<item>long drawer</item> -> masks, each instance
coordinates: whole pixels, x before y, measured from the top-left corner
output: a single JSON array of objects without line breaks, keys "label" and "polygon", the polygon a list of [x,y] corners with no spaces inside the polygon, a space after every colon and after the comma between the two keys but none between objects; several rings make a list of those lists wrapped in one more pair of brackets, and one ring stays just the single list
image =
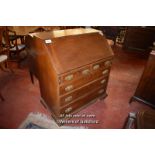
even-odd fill
[{"label": "long drawer", "polygon": [[99,69],[93,72],[93,75],[91,72],[87,75],[82,76],[81,78],[73,81],[74,82],[69,82],[66,84],[60,85],[60,95],[62,95],[70,92],[90,82],[102,77],[104,78],[108,76],[110,71],[110,68],[106,68],[102,69],[103,68]]},{"label": "long drawer", "polygon": [[100,78],[95,80],[89,83],[88,83],[85,85],[73,91],[73,92],[66,95],[61,96],[60,99],[60,105],[63,106],[72,102],[76,99],[77,99],[82,96],[89,93],[90,92],[96,88],[101,87],[102,87],[103,91],[105,91],[107,83],[108,78],[107,77],[105,78],[106,77],[102,77]]},{"label": "long drawer", "polygon": [[92,64],[86,66],[79,69],[77,69],[73,71],[69,72],[59,76],[59,81],[60,85],[65,84],[69,84],[67,83],[73,82],[77,80],[82,78],[89,77],[89,76],[97,73],[98,72],[100,72],[105,69],[110,67],[111,65],[111,59],[107,59],[109,60],[102,60]]},{"label": "long drawer", "polygon": [[85,105],[89,103],[91,101],[97,98],[101,97],[105,95],[105,90],[104,92],[103,87],[100,87],[96,89],[90,93],[80,98],[78,98],[80,99],[60,109],[60,116],[61,114],[63,115],[71,113],[75,111],[76,109],[77,111],[79,107],[80,108]]}]

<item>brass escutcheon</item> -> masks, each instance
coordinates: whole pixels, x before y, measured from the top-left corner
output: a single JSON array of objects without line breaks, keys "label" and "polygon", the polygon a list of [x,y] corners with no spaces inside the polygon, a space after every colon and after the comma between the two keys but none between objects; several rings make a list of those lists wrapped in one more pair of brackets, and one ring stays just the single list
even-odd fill
[{"label": "brass escutcheon", "polygon": [[101,82],[101,84],[104,84],[106,81],[104,78]]},{"label": "brass escutcheon", "polygon": [[72,90],[73,89],[73,85],[70,85],[66,87],[65,90],[67,92]]},{"label": "brass escutcheon", "polygon": [[87,69],[83,71],[82,72],[83,75],[87,75],[91,72],[89,71],[91,70]]},{"label": "brass escutcheon", "polygon": [[109,66],[111,66],[111,61],[106,61],[104,64],[106,67]]},{"label": "brass escutcheon", "polygon": [[66,79],[64,80],[69,81],[73,79],[73,74],[71,75],[69,75],[64,78]]},{"label": "brass escutcheon", "polygon": [[70,97],[65,98],[65,102],[70,102],[71,101],[73,97],[72,96],[68,96]]},{"label": "brass escutcheon", "polygon": [[97,92],[100,94],[102,94],[104,91],[104,89],[102,89]]},{"label": "brass escutcheon", "polygon": [[104,75],[108,73],[108,70],[105,70],[101,73]]},{"label": "brass escutcheon", "polygon": [[72,111],[72,107],[70,107],[66,109],[65,112],[66,113],[70,113],[68,112]]},{"label": "brass escutcheon", "polygon": [[93,66],[93,70],[95,70],[99,69],[100,65],[98,64]]}]

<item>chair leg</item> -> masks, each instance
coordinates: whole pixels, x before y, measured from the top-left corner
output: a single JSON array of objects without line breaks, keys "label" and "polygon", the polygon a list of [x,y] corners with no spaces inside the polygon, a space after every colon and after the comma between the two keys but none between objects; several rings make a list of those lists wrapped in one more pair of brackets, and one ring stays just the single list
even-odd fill
[{"label": "chair leg", "polygon": [[0,65],[1,70],[5,72],[10,72],[14,73],[14,71],[12,69],[8,68],[8,62],[6,60],[4,63]]},{"label": "chair leg", "polygon": [[30,71],[29,71],[32,84],[34,84],[34,80],[33,73]]},{"label": "chair leg", "polygon": [[5,61],[5,67],[8,68],[8,63],[9,62]]},{"label": "chair leg", "polygon": [[3,102],[4,100],[4,99],[0,91],[0,98]]}]

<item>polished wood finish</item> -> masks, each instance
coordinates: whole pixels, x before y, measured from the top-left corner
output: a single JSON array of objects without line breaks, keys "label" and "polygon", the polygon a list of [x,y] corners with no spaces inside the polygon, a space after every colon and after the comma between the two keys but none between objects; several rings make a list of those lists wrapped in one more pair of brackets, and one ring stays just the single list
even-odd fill
[{"label": "polished wood finish", "polygon": [[[81,29],[67,30],[62,30],[55,32],[47,32],[35,33],[30,35],[26,37],[27,50],[29,54],[29,65],[30,73],[35,75],[39,81],[40,86],[41,96],[43,101],[51,111],[53,116],[58,119],[63,115],[75,112],[91,103],[93,101],[98,98],[106,97],[106,90],[109,77],[110,69],[112,63],[113,53],[111,48],[108,44],[104,36],[102,36],[100,31],[98,31],[91,29]],[[32,81],[33,79],[31,75]]]},{"label": "polished wood finish", "polygon": [[[105,92],[107,83],[106,81],[108,77],[106,78],[102,77],[98,79],[88,83],[84,85],[81,85],[81,87],[79,87],[76,89],[71,92],[73,93],[65,93],[65,94],[60,96],[60,103],[62,106],[67,104],[74,100],[75,99],[79,98],[79,97],[84,95],[87,94],[88,90],[88,89],[92,90],[96,87],[101,87]],[[105,82],[102,83],[102,82],[105,78]]]},{"label": "polished wood finish", "polygon": [[130,102],[132,102],[134,100],[142,102],[147,104],[153,107],[155,107],[155,51],[152,51],[150,54],[148,61],[142,76],[135,93],[133,97],[132,97]]},{"label": "polished wood finish", "polygon": [[153,42],[155,39],[155,27],[127,27],[124,43],[124,48],[129,49],[127,48],[134,49],[135,49],[143,51],[149,52],[149,47],[152,46]]},{"label": "polished wood finish", "polygon": [[136,123],[137,121],[136,125],[137,123],[137,128],[140,129],[155,129],[155,111],[140,111],[139,113],[138,111],[136,118],[137,118]]}]

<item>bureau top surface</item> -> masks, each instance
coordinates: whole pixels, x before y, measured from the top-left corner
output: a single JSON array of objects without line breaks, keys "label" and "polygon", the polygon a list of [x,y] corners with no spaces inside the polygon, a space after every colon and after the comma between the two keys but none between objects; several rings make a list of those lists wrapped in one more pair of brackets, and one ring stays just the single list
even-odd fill
[{"label": "bureau top surface", "polygon": [[30,34],[31,36],[35,36],[41,39],[49,39],[68,36],[73,36],[83,34],[94,33],[96,32],[101,34],[102,35],[103,35],[101,31],[95,29],[89,28],[77,28],[75,29],[58,30],[50,31],[35,33]]},{"label": "bureau top surface", "polygon": [[[50,37],[52,42],[47,44],[45,43],[48,49],[48,51],[51,55],[51,58],[55,69],[58,74],[62,74],[77,68],[90,64],[99,60],[108,58],[113,56],[113,53],[110,46],[108,45],[107,41],[104,36],[103,36],[96,31],[96,32],[83,33],[79,34],[77,30],[75,28],[75,32],[71,35],[63,36],[54,38]],[[50,39],[49,33],[46,37],[46,34],[42,35],[43,40]]]}]

